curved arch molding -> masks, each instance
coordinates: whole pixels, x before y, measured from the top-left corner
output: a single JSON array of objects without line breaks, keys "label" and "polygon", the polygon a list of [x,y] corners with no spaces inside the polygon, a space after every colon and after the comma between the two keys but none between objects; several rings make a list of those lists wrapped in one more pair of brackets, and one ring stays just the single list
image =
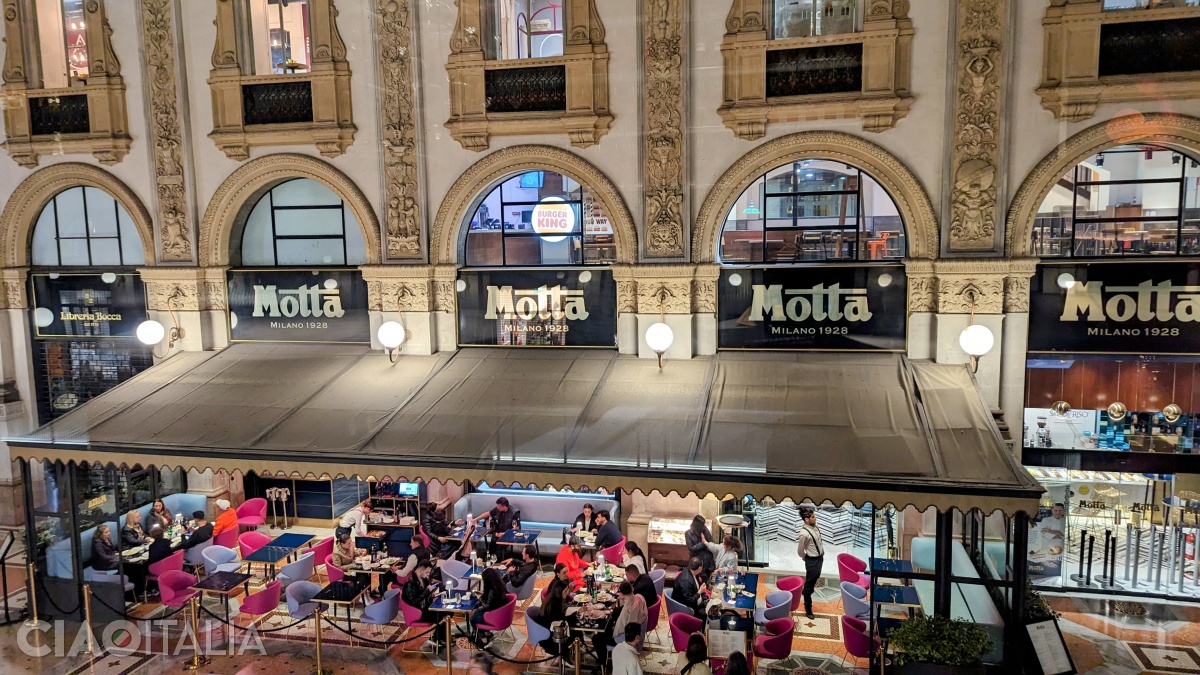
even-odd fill
[{"label": "curved arch molding", "polygon": [[617,251],[617,261],[623,263],[637,262],[637,232],[628,208],[614,184],[595,166],[570,152],[549,146],[523,145],[503,149],[485,156],[475,163],[456,180],[442,202],[435,219],[431,239],[430,263],[435,264],[460,264],[458,253],[465,234],[462,226],[465,215],[476,207],[488,189],[505,177],[525,171],[550,170],[563,174],[588,188],[594,198],[600,201],[613,226]]},{"label": "curved arch molding", "polygon": [[1006,254],[1010,257],[1032,256],[1032,229],[1037,210],[1047,193],[1067,169],[1099,151],[1113,146],[1138,142],[1156,143],[1194,152],[1200,151],[1200,119],[1183,115],[1164,113],[1141,113],[1118,117],[1092,126],[1076,134],[1060,144],[1040,161],[1026,177],[1011,202],[1007,215],[1006,234]]},{"label": "curved arch molding", "polygon": [[367,250],[367,264],[381,264],[380,227],[378,217],[365,195],[351,179],[327,162],[306,155],[292,154],[273,154],[249,161],[238,168],[220,185],[211,199],[201,221],[199,250],[201,266],[227,266],[230,260],[230,238],[239,219],[245,216],[261,195],[284,180],[305,178],[320,182],[341,197],[354,214],[363,232]]},{"label": "curved arch molding", "polygon": [[758,146],[735,162],[716,182],[703,202],[697,217],[693,234],[692,250],[694,262],[712,262],[716,260],[717,242],[730,207],[751,182],[771,170],[786,163],[806,159],[829,159],[853,165],[868,173],[889,192],[895,201],[905,224],[908,250],[906,258],[934,258],[938,250],[939,229],[930,199],[914,174],[896,157],[878,145],[855,136],[838,132],[815,131],[790,134]]},{"label": "curved arch molding", "polygon": [[127,185],[111,173],[87,164],[70,162],[50,166],[33,172],[14,190],[0,215],[0,262],[4,268],[25,267],[31,264],[29,248],[34,224],[42,210],[52,197],[69,188],[83,186],[92,187],[102,190],[117,200],[129,214],[140,236],[147,265],[154,265],[156,261],[152,218],[140,199]]}]

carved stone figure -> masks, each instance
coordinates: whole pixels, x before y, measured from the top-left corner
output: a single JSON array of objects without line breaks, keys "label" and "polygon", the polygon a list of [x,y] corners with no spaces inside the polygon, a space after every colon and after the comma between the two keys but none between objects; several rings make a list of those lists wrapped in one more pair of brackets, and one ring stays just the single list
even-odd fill
[{"label": "carved stone figure", "polygon": [[994,184],[996,173],[995,167],[983,159],[972,159],[961,164],[956,172],[952,210],[951,236],[956,239],[969,242],[990,240],[995,233],[995,223],[991,210],[995,203],[995,191]]}]

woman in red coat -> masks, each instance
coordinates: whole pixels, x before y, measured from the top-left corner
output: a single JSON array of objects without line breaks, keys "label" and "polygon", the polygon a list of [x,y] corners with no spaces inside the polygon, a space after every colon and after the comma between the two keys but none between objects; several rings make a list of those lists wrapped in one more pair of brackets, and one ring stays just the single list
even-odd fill
[{"label": "woman in red coat", "polygon": [[566,566],[570,578],[574,589],[580,589],[583,585],[583,575],[588,566],[583,560],[580,555],[581,548],[577,539],[573,538],[569,545],[561,547],[556,558],[556,564],[560,563]]}]

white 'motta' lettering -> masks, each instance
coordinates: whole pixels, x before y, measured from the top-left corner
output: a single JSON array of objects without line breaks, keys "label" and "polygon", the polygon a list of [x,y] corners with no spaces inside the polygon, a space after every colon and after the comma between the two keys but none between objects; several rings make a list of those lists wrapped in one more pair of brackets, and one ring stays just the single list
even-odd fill
[{"label": "white 'motta' lettering", "polygon": [[321,317],[340,318],[345,314],[340,297],[340,288],[323,288],[319,285],[315,284],[311,286],[304,285],[294,290],[279,290],[276,285],[254,285],[254,305],[252,316],[257,317]]},{"label": "white 'motta' lettering", "polygon": [[[835,283],[827,288],[821,283],[809,289],[791,289],[783,290],[782,285],[753,285],[750,321],[764,321],[764,313],[769,313],[771,321],[785,321],[801,322],[811,319],[815,321],[839,321],[862,322],[870,320],[873,315],[869,308],[866,289],[841,289],[840,284]],[[793,296],[784,304],[783,295]]]},{"label": "white 'motta' lettering", "polygon": [[583,290],[571,290],[558,285],[550,287],[542,286],[533,290],[515,290],[510,286],[488,286],[485,319],[517,319],[530,320],[537,318],[543,320],[553,319],[586,320],[589,315],[585,307],[584,294]]},{"label": "white 'motta' lettering", "polygon": [[1067,289],[1060,321],[1077,323],[1082,315],[1089,322],[1113,321],[1124,322],[1135,318],[1139,321],[1169,321],[1173,319],[1185,322],[1200,322],[1200,286],[1173,286],[1169,280],[1155,284],[1151,279],[1134,286],[1113,286],[1105,288],[1102,281],[1077,282]]}]

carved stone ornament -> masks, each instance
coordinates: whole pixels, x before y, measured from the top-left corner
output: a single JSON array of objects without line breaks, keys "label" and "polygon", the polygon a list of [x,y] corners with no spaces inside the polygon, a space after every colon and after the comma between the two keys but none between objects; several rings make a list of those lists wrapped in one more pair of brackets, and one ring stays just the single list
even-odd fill
[{"label": "carved stone ornament", "polygon": [[956,86],[950,207],[949,245],[950,251],[985,251],[994,249],[996,236],[997,192],[1001,100],[1000,79],[1002,67],[1002,39],[1006,0],[965,0],[958,8],[957,82]]},{"label": "carved stone ornament", "polygon": [[910,313],[935,313],[937,309],[937,279],[934,273],[932,260],[917,260],[911,259],[905,262],[905,270],[908,286],[908,301]]},{"label": "carved stone ornament", "polygon": [[937,280],[938,290],[938,306],[937,311],[941,314],[968,314],[972,312],[979,314],[1003,314],[1005,293],[1005,278],[1001,276],[977,277],[940,276]]},{"label": "carved stone ornament", "polygon": [[415,0],[375,0],[379,19],[377,33],[381,89],[380,94],[380,115],[382,127],[386,209],[385,222],[387,258],[395,260],[422,258],[420,239],[423,222],[419,185],[417,147],[417,107],[414,100],[412,6]]},{"label": "carved stone ornament", "polygon": [[191,261],[193,252],[183,157],[183,136],[180,124],[176,75],[175,25],[172,0],[142,0],[142,27],[141,34],[145,58],[143,63],[144,75],[149,92],[149,134],[151,141],[157,198],[157,213],[159,224],[160,259],[164,261]]},{"label": "carved stone ornament", "polygon": [[637,313],[637,282],[633,280],[617,279],[617,295],[618,313]]},{"label": "carved stone ornament", "polygon": [[1009,313],[1023,313],[1029,311],[1030,278],[1025,277],[1011,276],[1006,279],[1005,286],[1004,312]]},{"label": "carved stone ornament", "polygon": [[361,268],[368,287],[369,308],[374,311],[401,312],[427,312],[433,310],[431,268],[424,266],[390,265],[388,266],[365,266]]},{"label": "carved stone ornament", "polygon": [[27,305],[26,285],[27,271],[21,267],[13,269],[0,269],[0,309],[25,309]]},{"label": "carved stone ornament", "polygon": [[649,258],[683,257],[685,174],[683,120],[684,103],[684,78],[682,69],[683,17],[683,0],[643,0],[643,33],[645,41],[643,55],[644,134],[645,254]]},{"label": "carved stone ornament", "polygon": [[453,265],[439,265],[433,268],[433,309],[438,312],[455,313],[457,308],[456,301],[457,266]]},{"label": "carved stone ornament", "polygon": [[199,282],[195,280],[157,280],[144,278],[147,301],[147,308],[152,311],[198,311],[200,307],[200,297]]},{"label": "carved stone ornament", "polygon": [[202,282],[200,290],[201,294],[200,303],[201,309],[216,310],[223,310],[227,308],[227,291],[226,282],[222,280],[220,281],[207,280]]}]

